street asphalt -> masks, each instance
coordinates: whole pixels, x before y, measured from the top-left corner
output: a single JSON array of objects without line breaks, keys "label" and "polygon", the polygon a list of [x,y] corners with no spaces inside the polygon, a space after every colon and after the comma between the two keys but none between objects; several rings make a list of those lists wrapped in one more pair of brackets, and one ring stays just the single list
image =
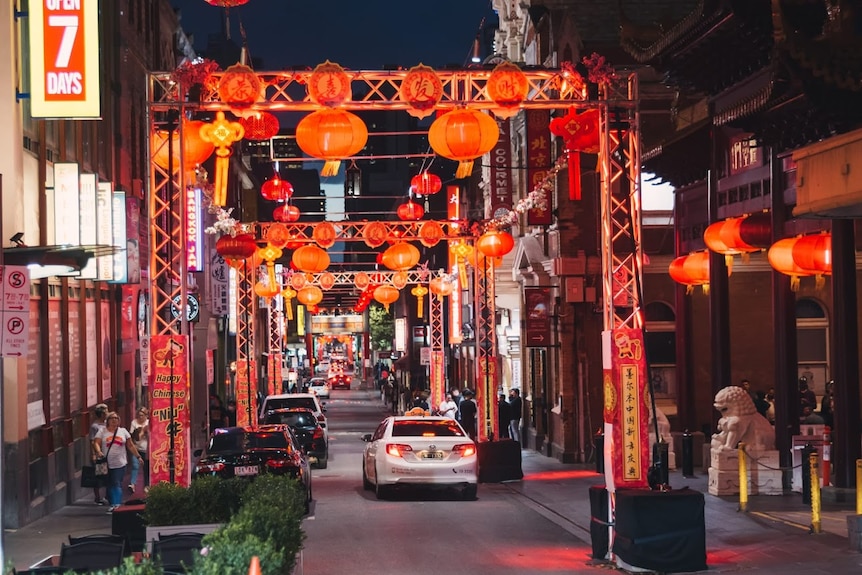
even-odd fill
[{"label": "street asphalt", "polygon": [[[851,549],[847,529],[847,517],[855,514],[855,503],[823,503],[822,532],[816,535],[810,530],[811,516],[799,493],[774,496],[760,495],[750,497],[747,512],[739,511],[738,498],[713,496],[707,493],[707,474],[697,467],[694,477],[684,478],[678,470],[669,472],[672,491],[687,488],[702,492],[705,498],[705,529],[708,573],[730,573],[741,572],[795,575],[862,573],[862,554]],[[546,517],[589,547],[591,515],[589,497],[590,486],[602,485],[603,480],[592,465],[566,464],[531,450],[522,450],[523,480],[504,481],[500,486],[522,497],[525,505]],[[95,505],[90,495],[49,516],[16,530],[6,530],[3,539],[5,559],[21,571],[58,552],[62,542],[69,541],[67,536],[111,532],[111,516],[104,506]],[[606,557],[591,559],[573,567],[573,573],[616,569],[619,563]]]}]

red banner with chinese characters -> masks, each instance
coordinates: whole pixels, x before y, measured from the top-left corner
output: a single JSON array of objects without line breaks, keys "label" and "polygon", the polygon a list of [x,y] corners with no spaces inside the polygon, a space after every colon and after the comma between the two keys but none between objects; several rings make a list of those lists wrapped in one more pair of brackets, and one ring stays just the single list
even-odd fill
[{"label": "red banner with chinese characters", "polygon": [[150,423],[149,454],[151,473],[151,484],[156,484],[162,481],[171,482],[170,466],[171,436],[173,439],[174,483],[185,486],[189,485],[191,474],[189,391],[189,362],[188,335],[155,335],[150,337]]},{"label": "red banner with chinese characters", "polygon": [[442,350],[431,350],[431,357],[432,367],[431,372],[432,376],[431,387],[431,400],[432,404],[430,407],[434,408],[438,407],[445,397],[445,376],[444,353]]},{"label": "red banner with chinese characters", "polygon": [[[526,126],[527,148],[526,152],[527,166],[527,185],[529,191],[533,191],[542,183],[549,171],[551,163],[551,136],[549,128],[550,116],[550,110],[526,110]],[[553,222],[551,217],[552,199],[547,190],[542,190],[545,205],[543,209],[532,208],[528,210],[527,225],[549,225]]]},{"label": "red banner with chinese characters", "polygon": [[267,379],[268,395],[272,395],[281,393],[282,375],[282,357],[280,353],[278,354],[269,354],[267,362]]},{"label": "red banner with chinese characters", "polygon": [[606,465],[606,474],[610,470],[614,488],[648,488],[649,446],[648,430],[649,400],[646,378],[645,344],[642,329],[618,328],[607,332],[603,332],[603,345],[605,349],[604,374],[604,421],[612,427],[610,456],[611,466]]},{"label": "red banner with chinese characters", "polygon": [[237,415],[237,426],[242,427],[252,427],[256,426],[258,418],[257,411],[257,384],[255,380],[256,366],[253,359],[250,363],[250,370],[247,360],[238,360],[236,363],[236,393]]}]

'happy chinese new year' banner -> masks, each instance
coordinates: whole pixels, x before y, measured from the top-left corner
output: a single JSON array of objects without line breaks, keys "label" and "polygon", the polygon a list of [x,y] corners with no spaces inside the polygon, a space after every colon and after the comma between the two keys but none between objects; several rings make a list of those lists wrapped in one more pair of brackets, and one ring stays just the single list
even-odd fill
[{"label": "'happy chinese new year' banner", "polygon": [[[256,377],[256,367],[254,359],[250,363],[251,368],[249,370],[247,360],[239,360],[235,363],[237,367],[236,376],[237,385],[236,390],[237,416],[237,426],[242,427],[251,426],[255,426],[257,422],[257,396],[256,392],[257,388]],[[249,378],[251,373],[251,381]]]},{"label": "'happy chinese new year' banner", "polygon": [[156,484],[161,481],[171,482],[170,465],[171,435],[174,443],[174,483],[185,486],[189,485],[191,473],[189,397],[189,370],[188,335],[155,335],[150,337],[150,384],[151,396],[149,421],[150,425],[149,454],[151,470],[151,483]]},{"label": "'happy chinese new year' banner", "polygon": [[[648,488],[649,446],[648,429],[649,401],[646,383],[646,366],[643,333],[640,329],[620,328],[603,332],[604,403],[606,474],[608,488]],[[606,458],[609,453],[610,461]]]}]

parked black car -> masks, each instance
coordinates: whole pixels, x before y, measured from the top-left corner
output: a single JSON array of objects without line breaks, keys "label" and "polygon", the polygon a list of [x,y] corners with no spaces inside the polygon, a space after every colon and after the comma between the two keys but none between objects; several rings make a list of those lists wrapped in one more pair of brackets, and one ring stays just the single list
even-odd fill
[{"label": "parked black car", "polygon": [[239,427],[221,428],[214,430],[204,454],[199,450],[195,452],[195,456],[201,456],[194,468],[194,476],[216,475],[224,478],[245,477],[252,479],[261,474],[268,473],[291,476],[299,480],[306,492],[306,513],[309,509],[312,496],[311,474],[308,460],[296,439],[283,425],[264,425],[255,429]]},{"label": "parked black car", "polygon": [[266,412],[264,424],[281,424],[289,426],[311,463],[317,467],[323,469],[327,467],[328,459],[328,441],[324,431],[312,410],[301,408],[283,408]]}]

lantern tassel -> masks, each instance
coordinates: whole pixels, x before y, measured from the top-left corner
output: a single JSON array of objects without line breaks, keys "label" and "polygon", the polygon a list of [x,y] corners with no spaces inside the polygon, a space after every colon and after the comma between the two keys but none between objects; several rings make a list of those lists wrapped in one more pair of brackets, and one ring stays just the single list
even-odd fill
[{"label": "lantern tassel", "polygon": [[708,295],[709,293],[710,287],[708,283],[704,283],[701,287],[702,287],[702,291],[704,295]]},{"label": "lantern tassel", "polygon": [[290,298],[286,298],[285,303],[285,316],[288,321],[293,321],[293,310],[292,301]]},{"label": "lantern tassel", "polygon": [[417,299],[417,317],[419,318],[423,318],[423,304],[424,296],[418,296]]},{"label": "lantern tassel", "polygon": [[[217,152],[218,156],[216,160],[215,173],[215,180],[213,186],[213,193],[212,204],[218,206],[226,206],[226,200],[229,163],[230,154],[223,156]],[[223,150],[219,148],[219,153]]]},{"label": "lantern tassel", "polygon": [[467,285],[466,259],[462,257],[458,257],[458,263],[459,277],[461,285]]},{"label": "lantern tassel", "polygon": [[457,180],[468,177],[473,171],[473,159],[468,161],[463,161],[459,162],[455,176]]},{"label": "lantern tassel", "polygon": [[340,167],[340,160],[327,160],[324,165],[321,171],[321,176],[325,177],[329,177],[337,175],[339,171]]},{"label": "lantern tassel", "polygon": [[798,292],[800,285],[800,277],[798,276],[792,275],[791,278],[790,287],[792,292]]},{"label": "lantern tassel", "polygon": [[567,150],[569,189],[569,199],[574,201],[581,200],[582,195],[581,184],[581,169],[580,152],[575,150]]},{"label": "lantern tassel", "polygon": [[733,267],[733,255],[731,254],[725,254],[725,265],[726,263],[728,277],[731,275]]}]

